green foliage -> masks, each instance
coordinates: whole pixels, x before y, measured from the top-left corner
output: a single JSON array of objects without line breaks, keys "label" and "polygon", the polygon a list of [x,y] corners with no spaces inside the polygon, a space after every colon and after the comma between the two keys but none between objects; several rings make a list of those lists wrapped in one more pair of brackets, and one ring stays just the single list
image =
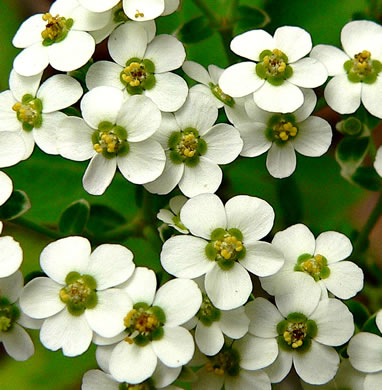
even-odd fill
[{"label": "green foliage", "polygon": [[348,301],[344,301],[350,311],[353,315],[356,326],[360,329],[361,329],[368,319],[370,315],[368,310],[363,304],[358,301],[354,300],[346,300]]},{"label": "green foliage", "polygon": [[237,33],[240,33],[254,29],[262,28],[266,26],[270,21],[270,16],[263,10],[259,8],[252,6],[243,5],[238,7],[236,15],[236,24],[237,22],[236,29]]},{"label": "green foliage", "polygon": [[90,213],[90,205],[85,199],[81,199],[70,204],[63,212],[60,218],[58,225],[60,232],[69,235],[79,235],[83,232],[89,217]]},{"label": "green foliage", "polygon": [[87,230],[92,233],[96,236],[114,229],[126,223],[126,219],[120,213],[108,206],[101,204],[93,204],[90,209],[90,213],[87,225]]},{"label": "green foliage", "polygon": [[31,208],[31,204],[28,195],[24,191],[14,190],[9,199],[0,208],[0,220],[11,220],[19,217],[25,213]]},{"label": "green foliage", "polygon": [[382,179],[377,173],[373,167],[358,167],[351,177],[351,181],[363,188],[372,191],[381,191],[382,187]]},{"label": "green foliage", "polygon": [[179,40],[186,44],[190,44],[199,42],[212,36],[214,32],[210,25],[209,20],[205,16],[201,15],[193,18],[182,25],[177,32],[177,36]]},{"label": "green foliage", "polygon": [[341,167],[341,175],[347,179],[352,175],[362,162],[368,150],[370,139],[369,137],[346,137],[341,140],[337,147],[336,152],[336,158]]}]

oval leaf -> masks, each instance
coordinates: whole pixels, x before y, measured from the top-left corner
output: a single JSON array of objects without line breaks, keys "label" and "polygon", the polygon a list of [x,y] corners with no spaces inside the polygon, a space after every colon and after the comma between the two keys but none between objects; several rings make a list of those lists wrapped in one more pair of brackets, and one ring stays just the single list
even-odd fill
[{"label": "oval leaf", "polygon": [[179,40],[186,44],[190,44],[199,42],[212,36],[214,31],[211,29],[209,20],[204,16],[199,16],[190,20],[181,26],[178,31],[177,34]]},{"label": "oval leaf", "polygon": [[341,173],[344,177],[352,174],[362,162],[367,152],[369,146],[370,138],[368,137],[345,137],[338,145],[336,151],[336,158],[342,169]]},{"label": "oval leaf", "polygon": [[9,199],[0,207],[0,220],[11,220],[17,218],[25,213],[31,208],[31,204],[28,195],[24,191],[18,190],[14,190]]},{"label": "oval leaf", "polygon": [[92,233],[96,236],[103,233],[114,229],[126,223],[126,219],[119,213],[113,209],[107,206],[99,204],[91,205],[90,213],[87,225],[87,230]]},{"label": "oval leaf", "polygon": [[351,177],[351,181],[361,187],[371,191],[382,191],[382,179],[377,173],[373,167],[358,167]]},{"label": "oval leaf", "polygon": [[237,8],[237,17],[236,19],[238,31],[243,32],[258,28],[261,28],[267,25],[271,20],[268,14],[263,10],[252,6],[244,5]]},{"label": "oval leaf", "polygon": [[72,235],[78,235],[83,232],[89,217],[90,211],[90,206],[88,202],[84,199],[80,199],[72,203],[65,209],[60,218],[58,226],[60,231],[65,234]]},{"label": "oval leaf", "polygon": [[361,303],[357,301],[353,300],[347,300],[349,301],[344,301],[350,311],[353,315],[355,324],[356,324],[359,329],[361,329],[368,319],[370,315],[368,309]]}]

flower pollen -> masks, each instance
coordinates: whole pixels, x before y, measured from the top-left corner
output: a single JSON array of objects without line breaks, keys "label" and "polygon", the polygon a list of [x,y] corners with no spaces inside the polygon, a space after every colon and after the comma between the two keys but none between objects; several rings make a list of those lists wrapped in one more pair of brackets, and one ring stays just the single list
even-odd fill
[{"label": "flower pollen", "polygon": [[371,56],[371,52],[367,50],[363,50],[363,51],[359,53],[354,55],[354,59],[346,61],[344,64],[344,67],[348,74],[349,81],[354,82],[364,82],[370,84],[374,83],[376,80],[378,75],[382,70],[382,64],[377,60],[373,60]]},{"label": "flower pollen", "polygon": [[231,348],[224,346],[222,350],[216,355],[208,358],[210,360],[205,366],[207,371],[216,375],[221,376],[226,375],[233,376],[237,376],[240,370],[239,363],[240,359],[237,352]]},{"label": "flower pollen", "polygon": [[281,145],[292,139],[296,137],[298,133],[298,128],[293,114],[274,114],[269,120],[267,126],[266,132],[266,136],[270,142],[274,142]]},{"label": "flower pollen", "polygon": [[317,281],[328,278],[330,274],[330,270],[327,264],[327,260],[323,255],[317,254],[314,256],[308,254],[304,254],[298,257],[296,266],[294,268],[295,271],[305,272],[311,276]]},{"label": "flower pollen", "polygon": [[73,25],[73,19],[69,18],[61,17],[59,15],[53,16],[49,13],[45,13],[42,17],[43,20],[47,22],[46,27],[41,33],[43,40],[43,45],[48,46],[54,43],[57,43],[65,39],[69,31]]},{"label": "flower pollen", "polygon": [[200,308],[196,316],[205,326],[209,326],[214,322],[219,320],[221,315],[221,314],[220,310],[215,307],[212,303],[207,294],[204,293],[202,294],[203,298],[202,303]]},{"label": "flower pollen", "polygon": [[293,74],[293,69],[288,63],[288,58],[281,50],[277,49],[273,49],[272,51],[268,50],[264,50],[260,55],[260,62],[256,64],[256,73],[260,78],[265,79],[270,83],[275,86],[280,85],[288,78]]},{"label": "flower pollen", "polygon": [[153,62],[147,59],[141,60],[137,58],[133,58],[128,61],[127,62],[125,67],[122,71],[120,75],[120,80],[126,87],[127,92],[132,95],[137,94],[142,94],[143,91],[152,89],[155,85],[155,78],[154,74],[155,70],[155,66]]},{"label": "flower pollen", "polygon": [[24,95],[21,102],[17,102],[12,106],[12,110],[16,112],[17,119],[22,123],[22,126],[25,131],[30,131],[34,128],[40,127],[42,123],[42,104],[41,99],[35,98],[31,95]]},{"label": "flower pollen", "polygon": [[111,158],[118,154],[119,155],[124,155],[128,153],[127,133],[126,129],[120,126],[112,124],[111,122],[103,121],[98,126],[98,130],[93,133],[92,140],[93,144],[93,148],[97,153],[101,153],[107,158]]},{"label": "flower pollen", "polygon": [[305,338],[307,334],[307,330],[306,323],[302,322],[295,323],[291,322],[286,329],[283,334],[284,339],[288,345],[289,345],[294,349],[301,347]]},{"label": "flower pollen", "polygon": [[16,305],[11,304],[8,300],[7,298],[1,297],[0,298],[0,332],[5,332],[9,331],[12,327],[15,321],[19,318],[20,314],[19,310]]}]

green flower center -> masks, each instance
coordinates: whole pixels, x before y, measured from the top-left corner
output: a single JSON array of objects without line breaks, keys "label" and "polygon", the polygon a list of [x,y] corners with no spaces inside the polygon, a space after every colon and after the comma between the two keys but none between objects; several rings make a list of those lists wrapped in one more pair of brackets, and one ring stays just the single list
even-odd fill
[{"label": "green flower center", "polygon": [[210,241],[205,248],[205,252],[208,258],[211,260],[217,261],[219,266],[223,269],[227,270],[233,267],[235,261],[244,258],[246,251],[243,242],[243,236],[240,230],[234,228],[227,231],[221,228],[217,228],[212,232]]},{"label": "green flower center", "polygon": [[232,107],[235,105],[235,101],[234,98],[229,95],[225,94],[219,86],[220,85],[216,85],[211,82],[209,84],[210,89],[214,96],[222,102],[230,107]]},{"label": "green flower center", "polygon": [[34,128],[39,128],[42,124],[42,103],[40,99],[36,98],[29,94],[23,95],[22,102],[17,102],[11,107],[16,113],[17,118],[22,124],[23,130],[30,131]]},{"label": "green flower center", "polygon": [[160,340],[163,336],[163,326],[166,320],[165,314],[161,308],[157,306],[150,306],[143,302],[135,303],[132,310],[128,313],[124,319],[125,331],[128,335],[124,340],[130,344],[134,343],[140,346],[144,346],[153,340]]},{"label": "green flower center", "polygon": [[120,80],[126,87],[127,92],[131,95],[142,94],[144,90],[149,90],[154,87],[156,82],[154,74],[155,70],[155,66],[153,62],[147,59],[141,60],[138,58],[133,58],[126,62],[126,67],[122,71],[120,75]]},{"label": "green flower center", "polygon": [[82,315],[86,308],[90,309],[96,306],[98,300],[96,290],[97,285],[95,279],[89,275],[82,275],[77,272],[70,272],[65,279],[66,286],[61,289],[59,294],[60,300],[66,304],[69,312],[73,315],[77,316]]},{"label": "green flower center", "polygon": [[98,130],[95,131],[92,136],[93,148],[98,153],[102,153],[103,156],[107,158],[114,158],[117,154],[121,156],[127,154],[129,150],[129,146],[127,140],[127,133],[126,129],[120,126],[112,124],[113,123],[106,121],[102,121],[98,126]]},{"label": "green flower center", "polygon": [[296,123],[295,118],[293,114],[274,114],[268,121],[266,132],[266,136],[269,141],[274,142],[280,145],[285,144],[287,141],[296,137],[298,133],[298,127]]},{"label": "green flower center", "polygon": [[203,292],[203,298],[201,306],[196,316],[205,326],[209,326],[214,322],[219,320],[221,315],[221,314],[220,310],[215,307],[211,302],[207,295]]},{"label": "green flower center", "polygon": [[256,64],[256,74],[261,78],[267,80],[271,84],[276,86],[280,85],[287,79],[291,77],[293,73],[293,69],[288,63],[288,58],[281,50],[277,49],[273,49],[272,51],[268,50],[264,50],[260,55],[260,62]]},{"label": "green flower center", "polygon": [[168,141],[168,145],[170,150],[170,157],[171,161],[175,164],[179,164],[184,163],[188,166],[192,167],[198,164],[200,159],[200,156],[205,154],[207,150],[207,144],[199,135],[198,131],[193,128],[189,128],[177,132],[173,132],[170,136]]},{"label": "green flower center", "polygon": [[114,8],[113,19],[114,22],[118,24],[121,23],[127,22],[129,19],[125,13],[124,12],[122,2],[121,0]]},{"label": "green flower center", "polygon": [[283,349],[288,351],[295,350],[302,352],[308,350],[311,344],[311,339],[316,336],[317,332],[317,326],[314,320],[309,320],[306,316],[300,313],[290,313],[287,318],[283,320],[277,325],[278,339],[279,346]]},{"label": "green flower center", "polygon": [[371,84],[375,82],[379,73],[382,71],[382,66],[381,62],[377,60],[372,60],[370,51],[364,50],[363,51],[355,55],[353,60],[349,60],[344,63],[344,68],[347,72],[349,81],[357,83],[358,82],[363,82],[369,84]]},{"label": "green flower center", "polygon": [[328,278],[330,274],[330,270],[327,264],[327,259],[323,256],[319,254],[313,256],[309,254],[304,254],[298,257],[296,267],[295,265],[294,270],[300,272],[304,272],[308,274],[313,277],[315,281],[319,281],[319,280]]},{"label": "green flower center", "polygon": [[207,371],[215,374],[221,376],[225,375],[234,376],[238,376],[240,369],[239,363],[240,361],[240,357],[237,351],[231,348],[224,345],[222,350],[216,356],[208,357],[209,361],[205,366]]},{"label": "green flower center", "polygon": [[156,388],[151,378],[150,378],[145,381],[139,384],[133,384],[121,383],[119,386],[119,390],[156,390]]},{"label": "green flower center", "polygon": [[15,322],[20,316],[20,312],[16,305],[10,303],[8,299],[4,297],[0,297],[0,332],[6,332],[10,330]]},{"label": "green flower center", "polygon": [[45,13],[42,17],[43,20],[47,22],[46,27],[41,33],[43,40],[43,46],[49,46],[53,44],[53,43],[57,43],[64,40],[69,32],[73,25],[73,19],[69,18],[61,17],[59,15],[53,16],[49,13]]}]

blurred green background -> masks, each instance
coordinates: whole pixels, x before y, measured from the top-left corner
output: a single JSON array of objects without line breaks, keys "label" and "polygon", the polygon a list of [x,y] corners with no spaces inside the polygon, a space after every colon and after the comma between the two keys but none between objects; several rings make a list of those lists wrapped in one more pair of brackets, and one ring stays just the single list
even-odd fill
[{"label": "blurred green background", "polygon": [[[349,235],[358,223],[354,211],[370,196],[368,192],[352,186],[340,176],[340,170],[332,151],[320,158],[306,158],[298,155],[297,169],[291,179],[277,180],[270,176],[265,167],[265,155],[258,158],[240,158],[224,169],[225,181],[218,193],[225,199],[238,194],[247,194],[261,197],[269,202],[277,212],[274,232],[283,229],[291,223],[299,221],[309,226],[315,234],[328,230],[336,230]],[[89,196],[83,189],[81,181],[87,163],[76,163],[57,156],[45,155],[36,149],[32,157],[16,166],[4,170],[13,178],[15,188],[27,192],[33,206],[24,218],[49,226],[56,226],[59,216],[66,206],[77,199],[85,198],[92,204],[102,204],[110,206],[125,216],[128,220],[133,217],[137,210],[135,198],[136,187],[124,180],[119,173],[102,197]],[[63,357],[61,351],[53,353],[42,348],[38,340],[38,332],[32,331],[36,347],[36,354],[26,362],[15,362],[2,351],[0,355],[0,390],[48,390],[80,389],[82,376],[85,371],[96,366],[93,347],[82,356],[70,359]],[[297,0],[281,1],[243,0],[239,3],[265,8],[272,22],[265,27],[272,34],[277,27],[284,25],[295,25],[303,27],[311,33],[314,44],[323,43],[339,45],[339,36],[342,26],[351,19],[354,13],[366,11],[369,3],[365,0]],[[19,51],[11,46],[11,40],[22,20],[31,13],[43,10],[49,2],[42,3],[35,0],[0,0],[0,14],[2,18],[0,25],[0,90],[8,89],[8,78],[13,59]],[[11,223],[5,223],[5,234],[13,235],[22,245],[24,252],[24,262],[21,268],[25,275],[34,270],[39,270],[39,253],[52,239]],[[216,32],[213,36],[199,43],[187,46],[188,59],[195,60],[206,66],[211,63],[224,67],[228,65],[219,37]],[[158,32],[173,33],[182,23],[201,13],[190,0],[184,0],[181,12],[162,18],[158,22]],[[159,256],[143,239],[134,238],[123,242],[134,252],[137,264],[150,266],[158,270]],[[212,7],[222,14],[227,0],[210,0]],[[289,192],[293,180],[301,192],[301,196]],[[165,201],[168,197],[152,203],[154,208]],[[289,385],[282,385],[277,388],[287,390]]]}]

